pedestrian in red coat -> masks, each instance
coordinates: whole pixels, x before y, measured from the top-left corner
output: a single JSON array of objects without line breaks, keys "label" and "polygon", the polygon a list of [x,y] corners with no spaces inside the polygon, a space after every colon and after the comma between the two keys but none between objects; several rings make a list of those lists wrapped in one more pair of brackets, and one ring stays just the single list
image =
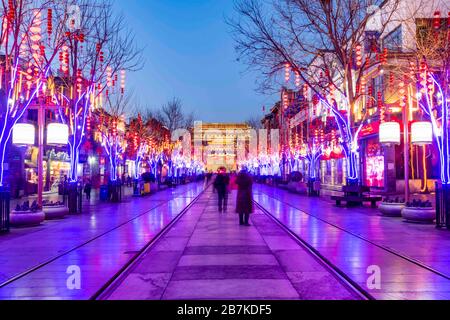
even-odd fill
[{"label": "pedestrian in red coat", "polygon": [[236,179],[236,183],[238,187],[237,200],[236,213],[239,213],[240,225],[250,226],[249,222],[249,218],[250,214],[254,212],[253,203],[253,192],[252,188],[253,184],[252,177],[248,174],[246,170],[242,170],[238,175]]}]

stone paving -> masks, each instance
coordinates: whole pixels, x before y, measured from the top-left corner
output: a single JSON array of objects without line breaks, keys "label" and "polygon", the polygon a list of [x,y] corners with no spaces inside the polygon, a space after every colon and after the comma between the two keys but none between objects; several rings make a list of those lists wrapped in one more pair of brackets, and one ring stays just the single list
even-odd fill
[{"label": "stone paving", "polygon": [[[376,209],[362,208],[338,208],[325,198],[310,198],[292,194],[286,191],[258,184],[255,188],[255,200],[298,235],[318,250],[334,264],[362,286],[366,287],[367,277],[367,267],[374,265],[381,267],[381,289],[368,291],[377,299],[450,299],[450,280],[405,260],[379,247],[380,246],[390,248],[394,251],[417,260],[445,274],[450,276],[450,235],[448,231],[438,230],[432,225],[420,225],[403,222],[401,218],[382,217]],[[364,241],[361,237],[370,241]]]},{"label": "stone paving", "polygon": [[[23,229],[13,229],[10,234],[0,237],[0,283],[5,281],[41,263],[46,262],[62,254],[67,253],[40,269],[0,289],[0,299],[88,299],[108,281],[136,252],[140,250],[150,241],[186,207],[205,188],[202,182],[165,190],[146,198],[126,197],[121,204],[97,203],[93,200],[91,204],[86,206],[84,214],[70,216],[63,220],[46,222],[38,227]],[[69,276],[66,272],[68,266],[79,266],[81,270],[81,290],[67,290],[66,281]]]},{"label": "stone paving", "polygon": [[239,226],[237,214],[233,213],[235,194],[231,195],[228,213],[218,214],[216,195],[208,191],[190,209],[165,236],[151,248],[132,269],[109,297],[113,300],[122,299],[150,300],[167,299],[171,300],[192,299],[358,299],[355,295],[326,270],[324,266],[308,253],[270,218],[258,211],[251,218],[252,227]]}]

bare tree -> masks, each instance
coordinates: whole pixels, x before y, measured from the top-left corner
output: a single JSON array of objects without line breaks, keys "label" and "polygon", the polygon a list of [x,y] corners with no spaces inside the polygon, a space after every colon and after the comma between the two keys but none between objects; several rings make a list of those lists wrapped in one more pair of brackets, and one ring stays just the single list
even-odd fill
[{"label": "bare tree", "polygon": [[[141,68],[143,63],[141,51],[137,46],[133,33],[127,27],[123,16],[115,14],[111,2],[107,0],[66,0],[61,9],[65,15],[73,15],[73,23],[63,27],[68,37],[60,53],[60,65],[54,68],[59,67],[59,75],[55,81],[57,87],[54,95],[54,99],[59,107],[59,114],[63,122],[69,125],[69,155],[71,159],[70,181],[78,181],[78,161],[79,151],[87,132],[86,123],[90,120],[92,111],[99,108],[111,108],[110,95],[123,96],[125,91],[126,71],[133,71]],[[75,12],[67,12],[71,8],[76,8]]]},{"label": "bare tree", "polygon": [[245,121],[246,124],[253,129],[257,130],[262,129],[263,126],[262,125],[261,119],[257,118],[259,117],[253,116],[255,117],[251,117]]},{"label": "bare tree", "polygon": [[[6,152],[6,147],[10,139],[13,128],[22,117],[30,105],[38,102],[39,97],[45,96],[47,87],[50,77],[50,69],[53,61],[57,55],[60,48],[65,40],[65,35],[58,26],[63,25],[68,21],[64,15],[54,15],[54,3],[50,1],[16,0],[14,1],[2,1],[0,8],[1,23],[0,28],[0,159],[0,187],[3,187],[4,163]],[[52,16],[58,24],[53,25]],[[39,101],[45,103],[42,97]]]},{"label": "bare tree", "polygon": [[393,15],[401,0],[392,0],[383,2],[384,9],[377,8],[381,1],[371,0],[286,0],[267,2],[256,0],[241,0],[236,3],[237,18],[228,19],[236,42],[236,49],[240,58],[251,68],[261,72],[260,90],[265,91],[271,89],[275,85],[281,86],[280,71],[285,70],[288,80],[290,75],[295,75],[304,85],[303,89],[307,100],[324,109],[334,116],[339,129],[341,145],[347,160],[347,179],[349,184],[359,183],[359,176],[357,166],[358,140],[359,133],[368,116],[367,107],[374,99],[368,83],[369,71],[382,70],[386,52],[380,52],[378,38],[393,19]]},{"label": "bare tree", "polygon": [[147,111],[146,118],[149,119],[153,118],[159,121],[168,128],[171,133],[178,129],[185,129],[193,127],[194,121],[194,113],[185,113],[183,110],[183,106],[182,101],[178,98],[174,97],[173,99],[164,105],[158,110],[154,111],[150,110]]},{"label": "bare tree", "polygon": [[[410,40],[401,56],[399,65],[396,69],[399,82],[404,83],[404,95],[398,96],[400,100],[408,100],[412,102],[409,108],[416,109],[415,116],[418,120],[430,120],[434,138],[439,155],[441,180],[443,187],[447,195],[450,189],[450,147],[449,143],[450,131],[449,123],[450,117],[450,23],[446,14],[450,11],[450,4],[443,0],[433,0],[418,8],[410,4],[406,9],[411,10],[420,10],[416,20],[408,24],[404,24],[404,31],[406,38]],[[447,204],[445,204],[446,210],[450,210]]]}]

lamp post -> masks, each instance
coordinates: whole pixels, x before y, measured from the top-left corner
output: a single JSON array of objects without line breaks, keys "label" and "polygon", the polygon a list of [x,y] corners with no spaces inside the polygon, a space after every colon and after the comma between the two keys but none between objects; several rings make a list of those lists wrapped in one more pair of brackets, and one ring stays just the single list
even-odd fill
[{"label": "lamp post", "polygon": [[40,97],[39,100],[39,104],[33,105],[29,107],[29,109],[38,111],[38,155],[37,159],[38,175],[38,192],[37,203],[41,208],[43,204],[43,197],[44,185],[43,181],[44,173],[43,163],[44,147],[44,139],[45,117],[45,111],[52,110],[58,110],[58,107],[54,105],[49,105],[45,104],[44,97]]}]

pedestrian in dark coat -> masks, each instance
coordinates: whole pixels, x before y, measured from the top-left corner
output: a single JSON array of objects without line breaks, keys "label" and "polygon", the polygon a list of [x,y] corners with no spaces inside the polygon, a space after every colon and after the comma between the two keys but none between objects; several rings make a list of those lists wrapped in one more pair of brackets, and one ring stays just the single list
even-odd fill
[{"label": "pedestrian in dark coat", "polygon": [[87,181],[84,187],[84,191],[86,195],[86,199],[89,200],[91,199],[92,184],[90,180],[87,180]]},{"label": "pedestrian in dark coat", "polygon": [[222,169],[217,176],[214,182],[214,187],[218,194],[218,206],[219,212],[227,211],[228,193],[228,186],[230,181],[229,177],[226,173],[226,170]]},{"label": "pedestrian in dark coat", "polygon": [[238,187],[236,213],[239,213],[240,225],[244,225],[249,226],[249,218],[250,214],[254,212],[253,201],[253,192],[252,188],[253,184],[252,177],[248,174],[246,170],[242,170],[238,175],[236,179],[236,183]]}]

